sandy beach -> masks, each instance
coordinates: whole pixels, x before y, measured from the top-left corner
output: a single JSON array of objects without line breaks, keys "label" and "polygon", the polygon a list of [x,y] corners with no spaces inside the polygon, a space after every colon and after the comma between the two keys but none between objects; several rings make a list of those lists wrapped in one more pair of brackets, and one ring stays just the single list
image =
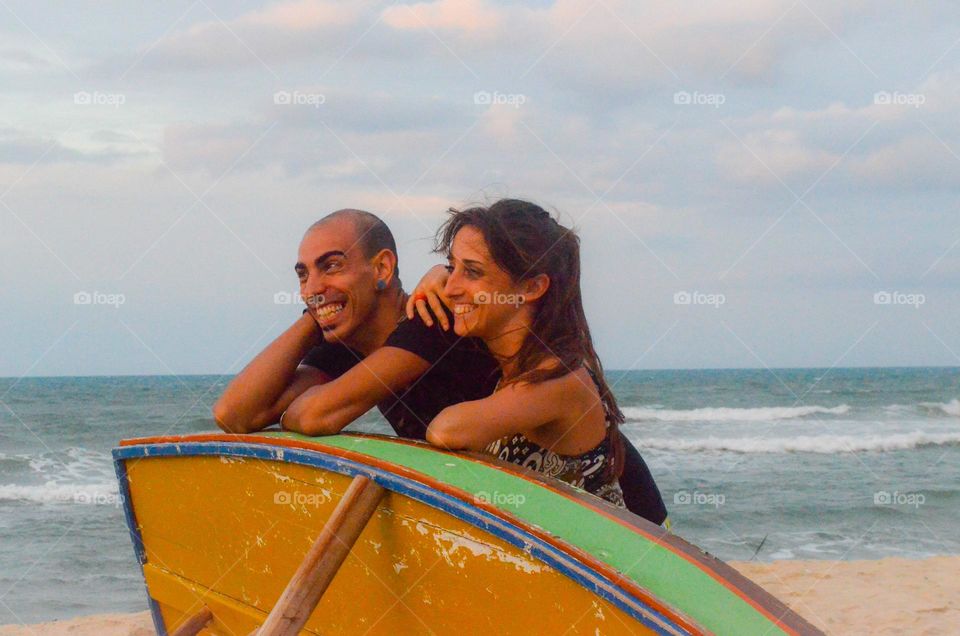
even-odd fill
[{"label": "sandy beach", "polygon": [[[736,568],[775,595],[828,634],[853,634],[888,635],[908,633],[922,636],[960,634],[960,557],[949,556],[915,560],[895,558],[867,561],[781,561],[770,563],[730,563]],[[154,632],[148,611],[138,613],[95,615],[28,626],[0,625],[0,636],[148,636]]]}]

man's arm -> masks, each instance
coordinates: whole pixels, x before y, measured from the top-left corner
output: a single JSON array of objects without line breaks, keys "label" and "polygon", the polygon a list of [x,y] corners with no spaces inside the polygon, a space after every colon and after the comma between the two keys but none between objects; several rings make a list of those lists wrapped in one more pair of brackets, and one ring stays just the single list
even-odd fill
[{"label": "man's arm", "polygon": [[320,343],[322,336],[314,318],[306,313],[251,361],[230,383],[213,408],[214,419],[222,430],[232,433],[247,433],[257,431],[277,421],[282,413],[295,398],[311,387],[329,380],[327,374],[316,368],[298,364],[309,350]]},{"label": "man's arm", "polygon": [[398,394],[428,370],[430,363],[408,350],[386,345],[375,351],[339,377],[323,384],[308,388],[287,407],[283,420],[284,429],[299,432],[306,435],[328,435],[335,434],[389,396]]}]

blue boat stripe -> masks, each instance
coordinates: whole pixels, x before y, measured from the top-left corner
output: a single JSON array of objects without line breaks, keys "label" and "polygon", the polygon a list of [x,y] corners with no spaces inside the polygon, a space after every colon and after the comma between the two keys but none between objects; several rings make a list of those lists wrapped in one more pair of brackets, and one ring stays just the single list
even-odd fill
[{"label": "blue boat stripe", "polygon": [[135,515],[132,507],[127,476],[126,463],[118,454],[118,449],[113,449],[115,471],[118,479],[120,497],[123,504],[125,519],[134,549],[135,557],[141,570],[141,574],[144,579],[144,587],[155,630],[158,636],[167,636],[167,631],[162,616],[159,605],[152,597],[146,583],[143,566],[146,562],[146,551]]}]

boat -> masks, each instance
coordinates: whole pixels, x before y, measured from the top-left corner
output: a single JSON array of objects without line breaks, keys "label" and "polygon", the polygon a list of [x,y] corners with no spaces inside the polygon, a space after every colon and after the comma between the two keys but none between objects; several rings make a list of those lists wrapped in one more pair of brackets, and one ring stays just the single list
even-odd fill
[{"label": "boat", "polygon": [[726,564],[661,527],[566,484],[479,453],[451,453],[417,441],[367,434],[345,434],[316,438],[278,431],[243,435],[216,433],[123,439],[112,451],[127,523],[158,635],[397,634],[639,634],[802,635],[822,633],[799,615]]}]

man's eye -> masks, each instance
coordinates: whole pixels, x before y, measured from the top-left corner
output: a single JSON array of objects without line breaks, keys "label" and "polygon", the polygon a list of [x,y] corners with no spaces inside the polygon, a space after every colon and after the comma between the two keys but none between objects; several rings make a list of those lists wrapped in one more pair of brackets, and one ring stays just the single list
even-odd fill
[{"label": "man's eye", "polygon": [[342,268],[342,263],[337,261],[333,261],[326,264],[324,268],[326,272],[333,272],[337,271]]}]

